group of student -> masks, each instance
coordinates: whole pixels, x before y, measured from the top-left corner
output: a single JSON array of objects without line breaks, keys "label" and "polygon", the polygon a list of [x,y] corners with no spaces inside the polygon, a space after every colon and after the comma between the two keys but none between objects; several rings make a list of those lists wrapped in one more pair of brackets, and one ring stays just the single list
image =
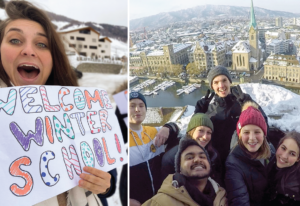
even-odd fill
[{"label": "group of student", "polygon": [[168,205],[219,205],[247,206],[272,205],[300,205],[300,133],[293,131],[286,134],[279,142],[276,149],[270,142],[273,136],[268,136],[269,128],[267,118],[261,107],[253,101],[250,95],[243,93],[239,86],[231,86],[232,82],[230,74],[225,67],[217,66],[208,73],[208,81],[213,93],[207,92],[206,96],[197,102],[194,113],[189,122],[186,133],[183,137],[178,138],[179,129],[176,123],[168,123],[159,128],[144,126],[142,124],[146,116],[147,104],[143,95],[137,92],[131,92],[129,105],[130,185],[130,205]]}]

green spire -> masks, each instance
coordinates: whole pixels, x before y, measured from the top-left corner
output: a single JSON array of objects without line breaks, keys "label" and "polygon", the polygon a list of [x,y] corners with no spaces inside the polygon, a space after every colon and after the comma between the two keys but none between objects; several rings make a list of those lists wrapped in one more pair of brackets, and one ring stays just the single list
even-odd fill
[{"label": "green spire", "polygon": [[251,0],[251,18],[249,28],[250,30],[251,26],[253,26],[255,30],[257,27],[257,25],[254,12],[253,1]]}]

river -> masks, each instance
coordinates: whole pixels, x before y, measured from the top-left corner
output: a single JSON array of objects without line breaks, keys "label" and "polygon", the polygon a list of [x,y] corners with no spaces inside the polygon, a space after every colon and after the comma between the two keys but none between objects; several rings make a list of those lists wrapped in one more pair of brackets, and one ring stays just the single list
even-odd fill
[{"label": "river", "polygon": [[[209,88],[208,84],[206,84],[202,83],[201,87],[196,89],[192,93],[188,94],[184,93],[178,96],[175,94],[177,94],[177,90],[182,88],[182,86],[187,85],[187,84],[179,82],[176,82],[173,86],[169,87],[165,90],[159,90],[157,95],[145,96],[147,103],[148,107],[170,107],[183,106],[190,105],[195,106],[197,101],[203,97],[206,93]],[[142,94],[146,91],[153,91],[155,86],[156,86],[164,81],[162,80],[156,80],[156,82],[140,91]],[[143,82],[147,80],[145,79],[139,79],[139,81],[134,83],[130,85],[130,89]],[[287,87],[285,88],[297,94],[300,94],[300,89]]]},{"label": "river", "polygon": [[[157,95],[145,96],[148,108],[149,107],[170,107],[183,106],[190,105],[195,106],[197,101],[204,95],[206,94],[208,87],[209,86],[204,84],[199,88],[198,88],[191,93],[190,94],[182,93],[181,95],[177,96],[177,90],[183,88],[181,87],[188,84],[185,84],[180,82],[176,82],[173,86],[169,87],[165,90],[159,90]],[[142,94],[146,91],[153,91],[155,86],[156,86],[164,81],[161,80],[156,80],[156,82],[140,91]],[[140,81],[130,85],[130,89],[143,82],[147,80],[143,79],[140,79],[138,80]]]}]

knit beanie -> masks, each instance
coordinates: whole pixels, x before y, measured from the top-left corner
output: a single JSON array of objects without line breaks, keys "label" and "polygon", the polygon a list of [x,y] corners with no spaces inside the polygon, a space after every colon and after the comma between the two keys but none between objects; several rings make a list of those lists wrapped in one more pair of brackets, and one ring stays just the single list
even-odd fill
[{"label": "knit beanie", "polygon": [[190,120],[189,124],[188,125],[186,133],[187,133],[193,129],[199,126],[204,126],[209,127],[212,131],[214,130],[212,121],[210,119],[206,114],[202,113],[197,113],[195,114],[194,114]]},{"label": "knit beanie", "polygon": [[140,93],[138,92],[130,92],[130,96],[129,94],[130,100],[135,99],[139,99],[143,101],[145,105],[147,111],[147,106],[145,97]]},{"label": "knit beanie", "polygon": [[228,80],[229,78],[230,83],[232,83],[231,75],[229,73],[227,69],[223,66],[216,66],[215,68],[211,69],[207,76],[210,88],[212,88],[213,89],[211,85],[212,85],[213,80],[216,76],[223,75],[227,76]]},{"label": "knit beanie", "polygon": [[267,125],[263,116],[259,110],[257,104],[251,101],[247,101],[242,107],[242,112],[237,123],[236,129],[238,137],[239,136],[241,129],[246,125],[255,125],[261,128],[264,133],[265,136],[267,136]]},{"label": "knit beanie", "polygon": [[211,167],[211,161],[209,156],[206,150],[193,139],[190,137],[185,137],[187,136],[183,137],[182,137],[179,143],[178,150],[175,156],[175,171],[176,173],[180,173],[181,157],[182,152],[184,152],[184,151],[187,147],[195,145],[200,147],[204,152]]}]

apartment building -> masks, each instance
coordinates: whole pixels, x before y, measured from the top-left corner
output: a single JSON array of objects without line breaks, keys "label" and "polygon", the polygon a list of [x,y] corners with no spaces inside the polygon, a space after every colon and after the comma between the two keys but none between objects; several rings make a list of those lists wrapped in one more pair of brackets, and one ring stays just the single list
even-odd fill
[{"label": "apartment building", "polygon": [[274,54],[283,54],[289,51],[290,47],[289,44],[290,46],[291,41],[289,40],[270,39],[266,42],[266,53],[269,54],[273,53]]},{"label": "apartment building", "polygon": [[91,27],[79,27],[81,28],[71,29],[66,29],[58,32],[65,48],[67,54],[76,54],[88,57],[95,58],[110,58],[111,50],[111,41],[108,37],[104,37],[98,38],[100,37],[100,33],[95,30]]},{"label": "apartment building", "polygon": [[300,81],[300,64],[295,55],[283,55],[271,54],[264,63],[264,78],[269,80],[273,80],[287,82],[299,83]]}]

